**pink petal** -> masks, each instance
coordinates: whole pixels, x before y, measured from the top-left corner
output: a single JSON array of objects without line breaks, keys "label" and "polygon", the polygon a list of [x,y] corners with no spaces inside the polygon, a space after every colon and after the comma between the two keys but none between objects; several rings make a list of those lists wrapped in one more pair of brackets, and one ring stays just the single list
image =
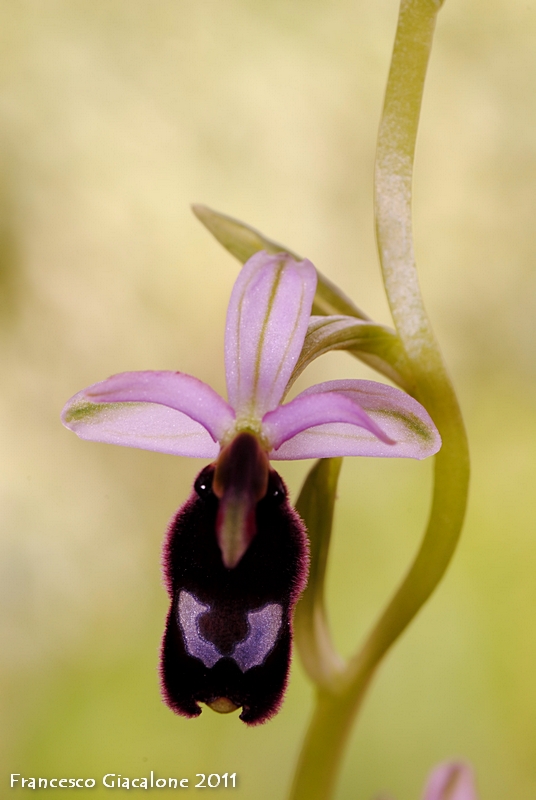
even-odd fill
[{"label": "pink petal", "polygon": [[289,379],[300,354],[306,332],[316,287],[316,270],[309,260],[297,262],[286,254],[269,255],[263,250],[248,260],[242,269],[234,286],[228,309],[225,344],[226,375],[229,400],[239,416],[253,416],[260,418],[268,411],[276,408],[284,394]]},{"label": "pink petal", "polygon": [[[390,386],[370,381],[347,380],[328,382],[311,387],[299,395],[295,400],[266,416],[262,423],[266,434],[274,443],[274,450],[269,456],[274,459],[283,460],[339,456],[406,457],[420,459],[433,455],[441,446],[440,436],[428,413],[417,401],[405,393]],[[324,399],[326,414],[323,420],[318,416],[314,426],[300,425],[300,413],[305,423],[314,416],[306,417],[303,402],[306,398]],[[359,410],[354,412],[354,418],[343,416],[344,409],[342,404],[336,406],[333,398],[342,398],[351,401]],[[336,421],[337,409],[342,413]],[[359,421],[359,413],[363,414],[363,421]]]},{"label": "pink petal", "polygon": [[205,428],[186,415],[165,406],[152,403],[90,403],[84,393],[80,392],[71,399],[65,407],[62,416],[64,424],[83,439],[161,452],[175,455],[214,459],[218,455],[219,447]]},{"label": "pink petal", "polygon": [[470,766],[461,762],[447,762],[436,767],[429,777],[423,796],[423,800],[478,800],[476,790],[473,772]]},{"label": "pink petal", "polygon": [[386,444],[392,446],[394,442],[382,430],[362,409],[358,404],[341,393],[331,392],[332,393],[300,395],[288,404],[280,406],[275,410],[267,413],[262,420],[263,432],[275,451],[285,442],[305,430],[318,427],[326,423],[347,423],[355,427],[363,428]]},{"label": "pink petal", "polygon": [[220,451],[217,443],[234,422],[234,413],[228,404],[208,385],[189,375],[171,372],[134,372],[115,375],[80,392],[68,401],[62,413],[63,423],[83,438],[177,454],[212,458]]}]

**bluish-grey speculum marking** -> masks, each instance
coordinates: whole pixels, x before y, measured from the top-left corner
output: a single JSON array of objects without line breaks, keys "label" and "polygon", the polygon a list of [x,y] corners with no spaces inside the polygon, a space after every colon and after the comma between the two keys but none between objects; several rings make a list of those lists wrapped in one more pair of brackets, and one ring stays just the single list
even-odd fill
[{"label": "bluish-grey speculum marking", "polygon": [[202,603],[192,594],[184,590],[179,595],[177,610],[178,621],[183,635],[186,650],[192,656],[201,660],[207,668],[211,668],[222,658],[229,657],[234,660],[242,672],[263,664],[275,645],[280,631],[282,619],[282,606],[277,603],[270,603],[259,609],[247,612],[247,622],[245,628],[245,636],[234,642],[231,649],[219,647],[204,634],[201,623],[203,617],[212,611],[210,605]]}]

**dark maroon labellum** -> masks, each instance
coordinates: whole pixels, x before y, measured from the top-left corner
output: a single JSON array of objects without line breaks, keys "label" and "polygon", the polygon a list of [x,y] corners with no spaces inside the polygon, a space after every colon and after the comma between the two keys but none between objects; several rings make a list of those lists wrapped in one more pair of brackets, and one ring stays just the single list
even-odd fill
[{"label": "dark maroon labellum", "polygon": [[176,713],[189,717],[198,716],[201,712],[198,702],[202,702],[223,713],[242,708],[241,720],[252,725],[264,722],[276,713],[282,701],[290,664],[292,629],[292,611],[306,580],[308,561],[307,543],[303,523],[288,502],[285,484],[275,470],[269,469],[266,493],[255,505],[255,534],[238,563],[233,568],[224,565],[216,534],[216,524],[220,501],[212,489],[215,466],[211,465],[201,471],[194,484],[194,491],[171,522],[164,550],[164,571],[171,602],[162,647],[161,670],[163,693],[167,703]]}]

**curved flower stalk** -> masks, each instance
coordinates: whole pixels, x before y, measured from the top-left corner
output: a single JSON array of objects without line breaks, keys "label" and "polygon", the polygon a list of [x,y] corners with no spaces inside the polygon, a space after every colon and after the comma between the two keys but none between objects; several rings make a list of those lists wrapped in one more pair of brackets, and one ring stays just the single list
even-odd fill
[{"label": "curved flower stalk", "polygon": [[[469,475],[468,445],[459,405],[426,313],[419,286],[412,237],[411,189],[415,147],[424,83],[436,19],[443,0],[402,0],[378,141],[375,181],[375,210],[378,247],[384,282],[399,341],[405,355],[405,374],[413,393],[432,415],[442,436],[443,445],[435,460],[433,496],[428,523],[420,548],[405,577],[354,657],[341,669],[333,670],[333,656],[324,659],[326,678],[317,684],[317,703],[302,749],[290,796],[294,800],[326,800],[332,795],[346,742],[365,695],[383,658],[439,584],[454,553],[462,529],[467,502]],[[308,600],[302,616],[312,638],[320,636],[309,616],[322,607],[321,598]],[[323,657],[325,637],[307,651]],[[473,797],[466,792],[457,796],[460,800]]]},{"label": "curved flower stalk", "polygon": [[214,460],[198,475],[193,493],[171,522],[164,553],[166,579],[171,601],[162,651],[163,696],[177,713],[197,717],[200,701],[223,713],[242,707],[241,719],[252,725],[273,716],[281,701],[289,667],[292,611],[305,582],[308,561],[303,524],[288,502],[283,482],[270,465],[271,460],[298,459],[337,455],[424,458],[438,451],[441,441],[431,417],[415,399],[395,388],[369,381],[343,380],[314,385],[286,404],[282,403],[303,349],[317,282],[315,267],[307,260],[297,262],[287,254],[270,255],[261,251],[249,259],[238,276],[229,302],[225,338],[225,359],[228,402],[197,378],[178,372],[132,372],[115,375],[76,394],[64,407],[62,418],[66,426],[85,439]]}]

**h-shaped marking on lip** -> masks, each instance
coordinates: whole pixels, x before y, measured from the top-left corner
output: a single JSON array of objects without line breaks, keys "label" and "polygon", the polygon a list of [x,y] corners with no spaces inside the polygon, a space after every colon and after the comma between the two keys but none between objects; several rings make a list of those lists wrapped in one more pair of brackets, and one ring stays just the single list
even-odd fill
[{"label": "h-shaped marking on lip", "polygon": [[210,609],[210,605],[201,603],[194,595],[185,590],[181,590],[177,606],[177,615],[187,651],[191,656],[198,658],[209,668],[213,667],[221,658],[230,657],[235,661],[242,672],[262,664],[275,645],[281,625],[282,617],[282,606],[277,603],[266,604],[263,608],[247,613],[248,631],[246,638],[236,643],[232,652],[227,656],[221,653],[214,644],[201,635],[198,622],[201,615]]}]

